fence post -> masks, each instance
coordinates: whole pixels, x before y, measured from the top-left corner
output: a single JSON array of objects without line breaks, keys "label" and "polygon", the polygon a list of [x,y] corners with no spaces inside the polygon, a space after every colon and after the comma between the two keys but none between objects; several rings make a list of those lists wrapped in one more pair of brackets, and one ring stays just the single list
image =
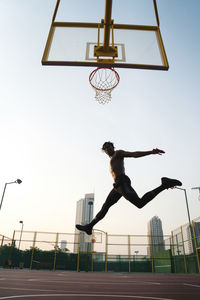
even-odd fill
[{"label": "fence post", "polygon": [[181,231],[182,243],[183,247],[184,259],[185,271],[187,274],[187,263],[185,253],[185,249],[183,237],[183,233],[182,226],[181,227]]},{"label": "fence post", "polygon": [[32,265],[34,253],[35,244],[36,242],[36,238],[37,232],[35,232],[34,235],[33,241],[32,252],[30,264],[30,271],[32,269]]},{"label": "fence post", "polygon": [[174,271],[176,274],[176,260],[175,255],[174,244],[173,231],[171,231],[172,245],[172,253],[174,260]]},{"label": "fence post", "polygon": [[11,260],[12,256],[12,252],[14,244],[15,239],[14,241],[15,235],[15,230],[14,230],[12,239],[10,248],[9,252],[8,259],[10,266],[12,263],[12,258]]},{"label": "fence post", "polygon": [[152,273],[154,273],[154,264],[153,251],[152,237],[152,235],[150,235],[150,251],[152,262]]},{"label": "fence post", "polygon": [[128,235],[128,250],[129,264],[129,274],[131,271],[131,259],[130,252],[131,254],[130,247],[130,235]]},{"label": "fence post", "polygon": [[79,232],[78,246],[78,250],[77,261],[77,272],[79,272],[80,257],[80,240],[81,232]]},{"label": "fence post", "polygon": [[106,231],[106,239],[105,252],[105,272],[107,272],[107,261],[108,247],[108,235]]},{"label": "fence post", "polygon": [[194,239],[194,243],[196,252],[197,263],[198,267],[198,271],[200,272],[200,264],[199,260],[198,249],[197,250],[198,246],[197,248],[196,236],[194,224],[194,221],[192,221],[192,226]]},{"label": "fence post", "polygon": [[3,246],[4,238],[4,234],[2,237],[1,244],[1,248]]},{"label": "fence post", "polygon": [[55,247],[54,260],[53,267],[53,271],[55,271],[56,263],[56,256],[57,252],[58,244],[59,233],[56,233],[56,238]]},{"label": "fence post", "polygon": [[94,263],[94,245],[96,241],[94,233],[94,231],[93,229],[91,242],[92,244],[92,259],[91,270],[93,273]]}]

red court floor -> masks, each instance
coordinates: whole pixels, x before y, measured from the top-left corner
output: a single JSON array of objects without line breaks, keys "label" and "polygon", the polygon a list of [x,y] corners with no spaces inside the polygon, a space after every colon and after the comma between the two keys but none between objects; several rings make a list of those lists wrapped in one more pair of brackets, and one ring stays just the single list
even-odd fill
[{"label": "red court floor", "polygon": [[56,299],[61,300],[65,299],[80,300],[92,299],[99,300],[110,300],[115,299],[119,300],[132,299],[173,300],[186,300],[200,299],[200,275],[194,275],[161,274],[121,273],[94,273],[80,272],[81,273],[72,272],[31,270],[17,270],[0,269],[0,300],[4,299],[43,300],[49,299],[54,300]]}]

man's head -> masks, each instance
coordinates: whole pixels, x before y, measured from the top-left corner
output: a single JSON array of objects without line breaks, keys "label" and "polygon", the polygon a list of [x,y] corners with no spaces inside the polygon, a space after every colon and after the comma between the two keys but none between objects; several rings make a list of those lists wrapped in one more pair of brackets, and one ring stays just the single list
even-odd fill
[{"label": "man's head", "polygon": [[110,156],[112,156],[113,155],[115,151],[114,150],[114,144],[112,142],[108,141],[109,142],[105,142],[102,147],[102,150],[107,154]]}]

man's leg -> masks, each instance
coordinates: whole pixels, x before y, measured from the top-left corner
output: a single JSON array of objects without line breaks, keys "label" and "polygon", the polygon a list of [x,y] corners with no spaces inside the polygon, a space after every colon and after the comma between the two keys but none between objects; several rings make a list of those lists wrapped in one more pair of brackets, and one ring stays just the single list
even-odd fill
[{"label": "man's leg", "polygon": [[123,196],[114,189],[112,189],[107,198],[101,209],[96,216],[89,224],[85,225],[78,225],[77,223],[76,228],[79,230],[84,231],[89,235],[93,234],[92,233],[92,229],[96,223],[97,223],[102,219],[103,219],[111,206],[118,202],[118,200]]},{"label": "man's leg", "polygon": [[161,179],[162,183],[159,187],[158,187],[151,191],[146,193],[142,198],[140,198],[132,187],[131,185],[131,181],[125,180],[127,181],[122,182],[122,183],[117,189],[118,192],[122,194],[126,199],[139,208],[140,208],[144,207],[147,203],[154,199],[158,194],[166,189],[175,187],[176,186],[181,186],[182,184],[181,182],[175,179],[171,179],[164,177]]}]

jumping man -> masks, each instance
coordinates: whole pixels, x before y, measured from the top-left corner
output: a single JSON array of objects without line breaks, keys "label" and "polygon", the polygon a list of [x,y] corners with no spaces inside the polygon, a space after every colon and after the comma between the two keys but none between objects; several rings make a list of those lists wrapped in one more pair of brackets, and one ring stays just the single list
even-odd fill
[{"label": "jumping man", "polygon": [[143,207],[160,193],[166,189],[171,188],[182,185],[182,183],[178,180],[165,177],[161,178],[161,185],[153,190],[146,193],[141,199],[132,187],[131,182],[129,178],[125,173],[124,164],[124,158],[128,157],[132,157],[137,158],[153,154],[163,155],[164,151],[156,148],[150,151],[145,151],[129,152],[121,150],[115,150],[113,143],[109,142],[104,142],[102,149],[110,158],[110,170],[114,180],[113,188],[109,194],[106,200],[101,209],[94,219],[90,223],[86,225],[81,225],[77,224],[76,227],[77,229],[85,232],[89,235],[91,235],[93,226],[101,220],[106,214],[111,206],[118,202],[118,201],[122,196],[133,204],[139,208]]}]

